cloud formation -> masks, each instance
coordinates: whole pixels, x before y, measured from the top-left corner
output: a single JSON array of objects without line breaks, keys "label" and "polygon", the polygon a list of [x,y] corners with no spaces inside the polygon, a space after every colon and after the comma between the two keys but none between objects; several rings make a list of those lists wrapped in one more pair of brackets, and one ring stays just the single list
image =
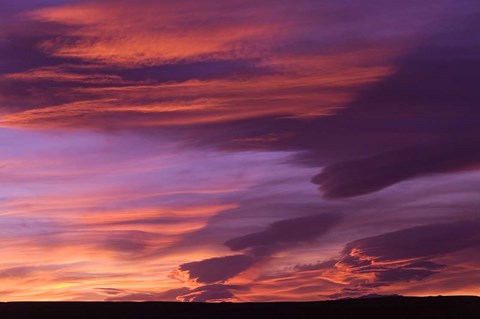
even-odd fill
[{"label": "cloud formation", "polygon": [[212,258],[180,265],[172,272],[171,276],[184,282],[197,284],[199,283],[210,284],[215,283],[219,285],[249,269],[256,264],[268,258],[279,251],[294,247],[300,244],[310,242],[325,234],[335,225],[341,220],[341,216],[333,214],[321,214],[278,221],[271,224],[264,231],[250,234],[228,240],[225,245],[233,251],[243,250],[247,250],[245,254],[219,257]]},{"label": "cloud formation", "polygon": [[274,222],[261,232],[249,234],[226,241],[225,245],[234,251],[251,249],[254,255],[259,255],[270,254],[278,250],[281,250],[303,243],[311,242],[327,232],[336,224],[340,221],[342,216],[338,214],[319,214]]},{"label": "cloud formation", "polygon": [[349,197],[371,193],[402,181],[421,176],[473,169],[477,167],[480,162],[480,150],[476,139],[470,140],[459,139],[454,141],[447,140],[439,144],[420,146],[387,152],[368,158],[337,163],[324,168],[321,173],[315,176],[312,181],[320,185],[320,189],[327,198],[335,198]]},{"label": "cloud formation", "polygon": [[369,260],[377,262],[386,262],[396,260],[411,260],[417,258],[428,258],[444,254],[452,253],[464,249],[472,247],[478,248],[480,241],[480,236],[476,230],[479,225],[480,220],[476,219],[449,223],[443,223],[414,227],[373,237],[358,240],[346,245],[344,253],[360,263],[364,260]]},{"label": "cloud formation", "polygon": [[244,255],[229,255],[231,256],[216,257],[200,261],[192,262],[180,265],[172,274],[173,277],[190,281],[197,283],[212,283],[223,282],[247,269],[254,264],[257,260],[252,257]]},{"label": "cloud formation", "polygon": [[[389,58],[396,54],[394,49],[379,43],[378,47],[362,46],[351,48],[356,52],[345,51],[343,42],[330,38],[328,28],[337,33],[333,21],[320,22],[305,13],[313,8],[319,13],[338,10],[330,3],[320,6],[310,1],[294,5],[288,2],[278,8],[269,2],[255,4],[236,1],[225,4],[207,1],[193,12],[188,9],[193,3],[189,1],[173,2],[93,2],[86,2],[30,10],[24,14],[25,23],[17,29],[12,27],[6,35],[7,41],[1,44],[10,68],[0,77],[0,93],[8,101],[1,106],[10,114],[2,118],[1,125],[8,127],[50,127],[131,130],[223,122],[267,116],[284,116],[305,117],[332,115],[362,87],[391,73]],[[17,60],[15,53],[17,44],[24,42],[23,49],[30,56]],[[355,29],[339,20],[339,28],[348,34]],[[297,36],[315,30],[312,39],[303,39]],[[323,50],[325,41],[331,44],[331,50]],[[296,45],[303,50],[292,52],[291,48]],[[323,25],[325,31],[317,34],[319,25]],[[303,19],[304,25],[298,24],[297,19]]]},{"label": "cloud formation", "polygon": [[228,301],[234,299],[234,295],[232,291],[244,291],[249,289],[243,286],[231,285],[206,285],[193,289],[188,292],[177,297],[177,300],[181,301],[192,302],[203,302]]},{"label": "cloud formation", "polygon": [[308,265],[298,265],[295,269],[302,272],[318,272],[327,277],[330,275],[348,286],[340,289],[342,291],[331,294],[329,298],[355,297],[390,286],[401,285],[405,283],[425,280],[434,275],[442,276],[443,272],[447,272],[449,267],[455,267],[455,265],[447,265],[439,263],[442,258],[460,253],[465,250],[470,254],[476,254],[480,246],[480,237],[476,230],[479,225],[479,219],[447,223],[439,223],[409,228],[361,239],[348,243],[343,250],[339,259]]},{"label": "cloud formation", "polygon": [[0,4],[0,212],[0,285],[13,288],[0,291],[0,300],[105,300],[261,301],[317,300],[373,293],[386,294],[478,294],[478,197],[475,191],[480,187],[479,114],[480,10],[475,0],[388,0],[372,3],[337,0],[265,1],[153,1],[27,0]]}]

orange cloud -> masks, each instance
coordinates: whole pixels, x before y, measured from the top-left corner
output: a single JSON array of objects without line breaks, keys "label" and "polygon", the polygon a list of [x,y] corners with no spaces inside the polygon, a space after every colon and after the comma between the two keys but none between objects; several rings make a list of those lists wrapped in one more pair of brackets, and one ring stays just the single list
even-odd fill
[{"label": "orange cloud", "polygon": [[[78,27],[68,33],[54,39],[44,41],[38,46],[43,50],[56,56],[80,59],[125,66],[151,65],[182,60],[197,60],[214,57],[218,59],[249,55],[258,56],[260,48],[253,48],[253,43],[267,40],[282,27],[281,20],[275,24],[265,19],[269,9],[262,5],[253,15],[248,9],[244,9],[237,3],[238,10],[225,9],[223,4],[204,2],[199,7],[197,2],[194,11],[188,9],[189,2],[146,2],[141,4],[137,3],[133,6],[127,3],[118,2],[112,3],[89,3],[40,9],[27,14],[31,18],[39,21],[59,23]],[[70,41],[74,37],[77,41]]]},{"label": "orange cloud", "polygon": [[[348,61],[341,56],[336,67],[327,67],[333,58],[328,56],[324,62],[321,58],[310,60],[303,67],[311,69],[303,74],[266,75],[245,79],[233,79],[193,80],[176,83],[131,85],[125,83],[121,85],[93,88],[67,88],[72,96],[83,96],[89,99],[75,100],[70,103],[22,111],[5,115],[0,121],[2,127],[102,127],[106,126],[124,128],[169,126],[231,121],[269,115],[286,115],[302,117],[323,116],[332,114],[352,100],[359,87],[376,80],[391,72],[389,66],[367,67],[355,67],[356,61],[350,61],[351,65],[339,65]],[[26,74],[16,74],[8,76],[20,79],[54,75],[36,70]],[[101,77],[102,81],[114,80],[116,77]],[[92,80],[83,77],[81,81]]]},{"label": "orange cloud", "polygon": [[[231,3],[205,2],[195,10],[191,10],[192,2],[146,2],[133,5],[127,1],[99,3],[90,2],[39,9],[26,14],[26,18],[42,23],[56,23],[67,27],[41,38],[36,47],[49,56],[76,61],[52,66],[43,66],[24,71],[5,74],[0,79],[5,87],[3,94],[8,97],[4,115],[0,120],[0,127],[22,127],[45,128],[51,127],[110,128],[124,129],[143,127],[157,127],[224,122],[267,116],[315,117],[332,115],[352,101],[363,87],[381,79],[393,72],[392,61],[409,47],[407,43],[379,43],[357,46],[347,50],[339,48],[331,51],[322,49],[321,41],[336,24],[329,20],[308,20],[300,25],[296,19],[305,18],[303,10],[297,7],[279,8],[268,3],[253,5],[235,1]],[[180,80],[169,80],[165,66],[189,64],[198,61],[210,61],[211,65]],[[311,49],[295,52],[295,47],[305,45],[296,37],[309,32],[317,33]],[[134,80],[128,78],[128,70],[157,67],[150,76]],[[245,70],[228,73],[221,61],[232,64],[243,62]],[[201,72],[227,72],[210,78]]]}]

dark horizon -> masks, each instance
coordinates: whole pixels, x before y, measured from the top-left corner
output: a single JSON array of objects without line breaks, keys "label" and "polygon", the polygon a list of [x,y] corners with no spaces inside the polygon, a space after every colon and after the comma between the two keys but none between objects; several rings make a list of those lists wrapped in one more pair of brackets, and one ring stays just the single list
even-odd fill
[{"label": "dark horizon", "polygon": [[477,318],[480,313],[480,297],[388,297],[373,299],[359,299],[307,302],[288,302],[232,303],[228,302],[216,303],[194,302],[189,303],[177,302],[46,302],[18,302],[0,303],[0,311],[8,317],[36,318],[40,316],[51,319],[68,317],[73,319],[80,318],[125,318],[192,318],[212,316],[219,318],[273,318],[277,319],[286,318],[342,318],[350,318],[354,316],[368,316],[368,318],[433,318],[437,319],[448,318]]}]

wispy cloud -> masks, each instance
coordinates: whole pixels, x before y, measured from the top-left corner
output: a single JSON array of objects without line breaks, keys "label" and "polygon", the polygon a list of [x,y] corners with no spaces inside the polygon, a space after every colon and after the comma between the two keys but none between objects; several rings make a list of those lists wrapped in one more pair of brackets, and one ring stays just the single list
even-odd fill
[{"label": "wispy cloud", "polygon": [[325,299],[376,293],[423,294],[479,294],[478,283],[478,203],[480,138],[478,108],[479,41],[478,5],[472,0],[385,1],[374,3],[343,1],[216,1],[48,0],[0,3],[0,240],[0,279],[2,300],[114,300],[253,301]]}]

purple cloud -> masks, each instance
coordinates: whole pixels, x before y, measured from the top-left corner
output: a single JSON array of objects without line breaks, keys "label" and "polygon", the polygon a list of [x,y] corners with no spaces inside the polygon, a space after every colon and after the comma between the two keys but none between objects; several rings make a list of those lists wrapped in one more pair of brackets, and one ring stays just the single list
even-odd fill
[{"label": "purple cloud", "polygon": [[252,266],[258,259],[245,255],[232,255],[230,256],[216,257],[199,261],[182,264],[178,268],[177,272],[181,273],[186,272],[188,275],[189,280],[202,283],[213,283],[222,282],[237,275]]},{"label": "purple cloud", "polygon": [[249,289],[243,286],[233,285],[206,285],[193,289],[188,292],[181,295],[176,298],[181,301],[192,302],[222,301],[229,300],[235,297],[232,291],[237,291],[239,290],[244,291]]},{"label": "purple cloud", "polygon": [[356,253],[351,255],[352,252],[360,252],[361,255],[372,256],[373,260],[385,262],[397,260],[408,260],[418,258],[429,258],[459,251],[463,249],[475,247],[480,249],[480,234],[477,230],[480,225],[480,220],[476,219],[449,223],[441,223],[415,227],[375,236],[354,241],[346,245],[344,251],[349,261],[345,260],[346,263],[354,262],[363,263],[362,259],[356,257]]},{"label": "purple cloud", "polygon": [[259,255],[270,254],[275,251],[280,250],[303,243],[311,242],[326,233],[341,220],[342,216],[338,214],[319,214],[278,221],[271,224],[263,231],[231,239],[225,242],[225,245],[234,251],[248,249],[252,249],[254,255]]},{"label": "purple cloud", "polygon": [[341,215],[329,214],[321,214],[278,221],[271,224],[264,231],[228,240],[225,245],[234,251],[248,249],[248,254],[217,257],[194,262],[186,263],[181,265],[172,273],[172,277],[180,279],[202,283],[221,283],[235,276],[248,269],[258,262],[270,256],[280,250],[284,250],[300,244],[310,242],[326,233],[341,220]]},{"label": "purple cloud", "polygon": [[458,171],[474,168],[480,161],[480,151],[477,140],[464,140],[460,139],[455,141],[445,141],[439,144],[420,146],[394,151],[387,152],[368,158],[341,162],[328,166],[311,180],[318,185],[326,198],[337,198],[357,196],[377,191],[399,182],[421,176]]}]

